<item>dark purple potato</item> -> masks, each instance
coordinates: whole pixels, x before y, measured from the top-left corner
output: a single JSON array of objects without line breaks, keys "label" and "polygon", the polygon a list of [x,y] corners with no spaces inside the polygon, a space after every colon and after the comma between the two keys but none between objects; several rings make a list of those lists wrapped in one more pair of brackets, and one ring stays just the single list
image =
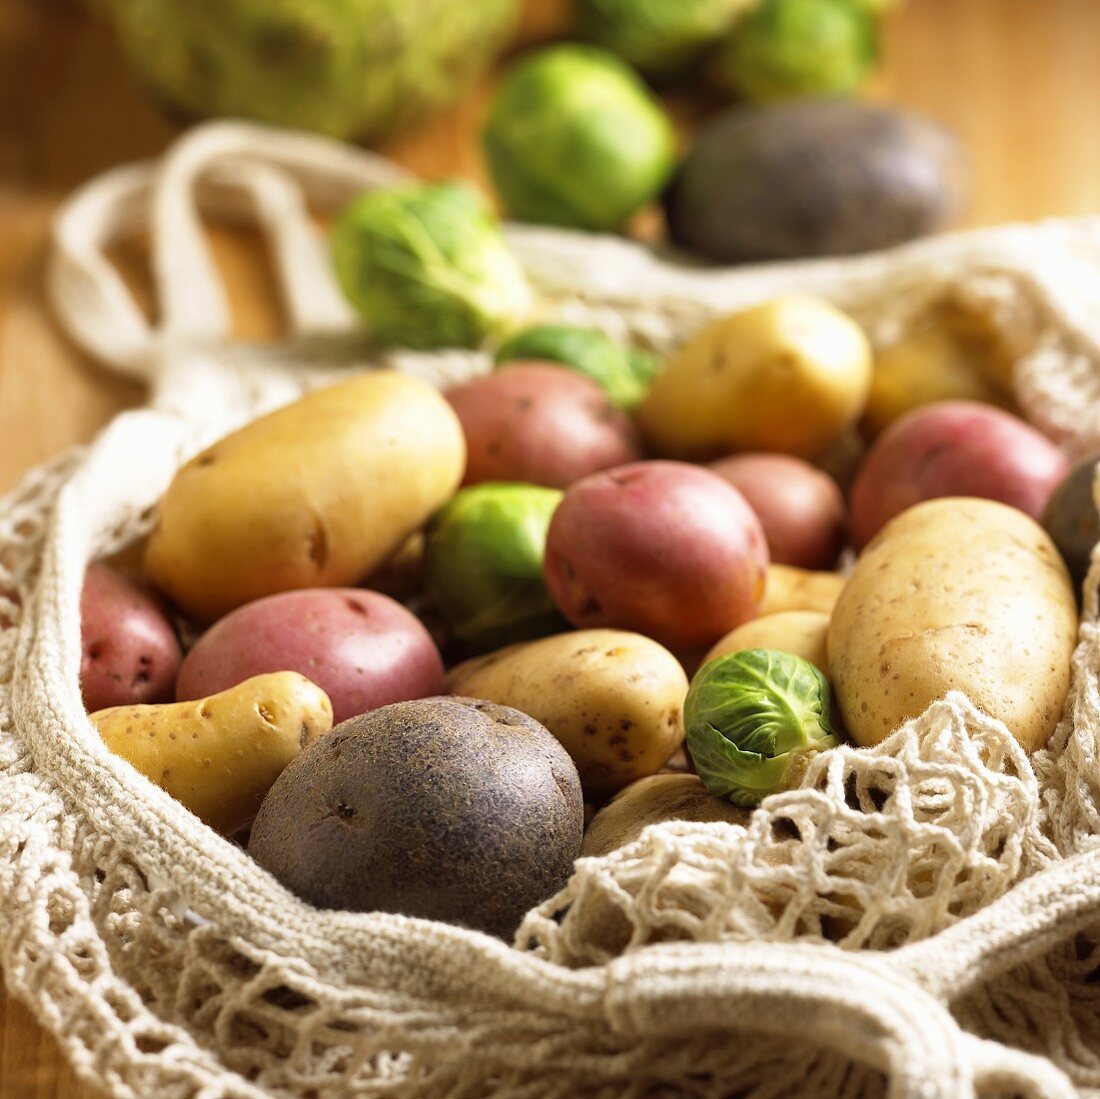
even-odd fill
[{"label": "dark purple potato", "polygon": [[892,246],[937,230],[950,220],[961,201],[963,169],[960,149],[948,133],[930,121],[877,106],[842,100],[807,100],[764,107],[737,107],[722,114],[701,132],[666,196],[666,212],[673,241],[719,262],[736,263],[860,253]]},{"label": "dark purple potato", "polygon": [[1093,486],[1100,455],[1094,454],[1078,463],[1055,489],[1042,514],[1041,522],[1062,555],[1070,572],[1079,600],[1089,567],[1091,552],[1100,540],[1100,520],[1093,494]]},{"label": "dark purple potato", "polygon": [[455,923],[509,938],[528,909],[552,895],[566,883],[582,841],[583,807],[578,773],[564,747],[541,725],[522,712],[488,702],[456,697],[438,697],[390,705],[340,724],[301,753],[280,776],[264,800],[252,828],[248,852],[297,896],[321,908],[392,912]]},{"label": "dark purple potato", "polygon": [[181,659],[180,647],[163,605],[155,595],[103,564],[93,563],[87,567],[81,599],[82,654],[80,679],[83,702],[88,712],[124,705],[164,702],[172,698]]}]

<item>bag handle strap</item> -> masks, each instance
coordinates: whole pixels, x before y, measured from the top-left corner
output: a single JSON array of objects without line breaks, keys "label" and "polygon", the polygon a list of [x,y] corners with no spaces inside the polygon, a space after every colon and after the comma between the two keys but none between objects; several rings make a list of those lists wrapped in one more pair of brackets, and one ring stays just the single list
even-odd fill
[{"label": "bag handle strap", "polygon": [[[225,288],[201,228],[206,215],[257,225],[265,237],[291,335],[347,331],[359,323],[336,283],[324,239],[309,214],[310,204],[325,210],[336,209],[361,190],[406,179],[408,173],[385,159],[329,139],[236,122],[218,122],[195,128],[170,149],[159,164],[147,162],[110,171],[82,188],[57,212],[47,286],[60,322],[81,349],[116,371],[144,381],[151,380],[164,344],[224,342],[231,336],[231,318]],[[150,323],[106,255],[112,245],[142,229],[150,231],[157,320]]]}]

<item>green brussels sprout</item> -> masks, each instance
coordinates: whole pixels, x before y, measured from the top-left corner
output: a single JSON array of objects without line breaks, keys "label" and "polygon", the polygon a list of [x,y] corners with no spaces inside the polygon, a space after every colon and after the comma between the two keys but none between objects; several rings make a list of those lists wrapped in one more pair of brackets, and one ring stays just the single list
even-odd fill
[{"label": "green brussels sprout", "polygon": [[472,653],[487,651],[515,642],[531,639],[570,628],[553,605],[542,575],[547,533],[553,513],[564,495],[561,490],[526,484],[486,482],[463,489],[433,517],[427,529],[425,548],[425,585],[453,637]]},{"label": "green brussels sprout", "polygon": [[494,183],[512,215],[524,220],[599,231],[618,229],[634,212],[657,196],[676,163],[674,129],[662,108],[634,72],[608,52],[585,46],[559,45],[525,58],[508,73],[496,97],[482,138]]},{"label": "green brussels sprout", "polygon": [[674,76],[684,71],[705,49],[721,39],[733,24],[738,15],[752,6],[755,0],[579,0],[577,16],[580,34],[596,44],[611,50],[645,74],[657,78]]},{"label": "green brussels sprout", "polygon": [[550,361],[568,366],[585,375],[603,388],[614,405],[626,409],[635,407],[645,396],[659,360],[649,352],[626,348],[599,331],[566,325],[544,324],[527,329],[508,339],[497,351],[495,361],[498,366],[521,359]]},{"label": "green brussels sprout", "polygon": [[474,347],[514,326],[531,305],[530,291],[523,272],[510,252],[491,212],[475,193],[459,183],[401,185],[368,191],[356,198],[341,215],[332,233],[333,261],[344,292],[363,317],[372,335],[384,343],[423,349],[438,347]]},{"label": "green brussels sprout", "polygon": [[110,17],[125,54],[160,99],[188,115],[244,117],[333,135],[377,140],[453,100],[505,45],[516,24],[520,0],[214,0],[99,0]]},{"label": "green brussels sprout", "polygon": [[856,90],[877,60],[877,26],[873,14],[854,0],[765,0],[759,8],[739,23],[721,48],[716,63],[719,80],[751,101],[766,102],[802,96],[846,95]]},{"label": "green brussels sprout", "polygon": [[794,786],[812,753],[835,747],[839,740],[833,724],[830,688],[823,674],[811,662],[792,654],[766,649],[753,649],[728,654],[706,663],[695,675],[686,698],[684,713],[687,746],[700,777],[709,792],[743,806],[755,805],[769,794]]}]

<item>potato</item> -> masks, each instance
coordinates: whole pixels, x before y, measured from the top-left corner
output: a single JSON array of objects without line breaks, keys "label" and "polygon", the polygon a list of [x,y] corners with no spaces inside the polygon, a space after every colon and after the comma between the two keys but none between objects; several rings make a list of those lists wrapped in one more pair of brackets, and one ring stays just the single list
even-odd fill
[{"label": "potato", "polygon": [[195,644],[182,664],[177,686],[178,700],[197,699],[224,690],[254,676],[277,671],[296,671],[316,683],[330,698],[336,723],[391,703],[443,693],[443,661],[428,631],[412,613],[390,598],[376,592],[346,589],[312,589],[277,594],[242,606],[214,624]]},{"label": "potato", "polygon": [[850,508],[853,539],[857,548],[864,546],[890,519],[922,500],[951,496],[985,498],[1012,505],[1037,520],[1055,488],[1068,471],[1067,459],[1054,443],[1024,421],[1001,410],[973,402],[945,400],[919,408],[899,419],[877,439],[851,489]]},{"label": "potato", "polygon": [[240,429],[199,454],[179,471],[161,502],[156,525],[146,551],[146,568],[155,584],[194,618],[207,622],[262,596],[293,589],[354,584],[389,557],[457,488],[464,470],[465,448],[459,421],[439,392],[422,380],[390,371],[378,371],[307,396]]},{"label": "potato", "polygon": [[872,745],[951,690],[963,691],[985,714],[1002,721],[1028,751],[1043,747],[1060,718],[1069,682],[1069,666],[1077,631],[1075,600],[1069,577],[1053,543],[1039,525],[1020,511],[991,500],[948,498],[921,503],[894,519],[864,551],[837,602],[828,634],[828,650],[835,695],[848,730],[860,745]]},{"label": "potato", "polygon": [[835,565],[845,540],[846,514],[844,499],[837,484],[830,476],[801,459],[786,455],[759,453],[733,456],[711,463],[710,468],[739,491],[759,518],[766,537],[771,562],[811,569],[829,569]]},{"label": "potato", "polygon": [[520,710],[542,724],[560,741],[576,764],[587,800],[600,800],[638,778],[657,772],[684,740],[682,708],[688,685],[686,675],[674,657],[654,641],[630,632],[597,629],[577,631],[515,645],[459,665],[447,676],[447,690],[452,694],[484,699]]},{"label": "potato", "polygon": [[724,655],[749,649],[764,648],[793,654],[813,663],[828,677],[827,637],[830,615],[817,611],[787,611],[757,618],[740,626],[718,641],[704,657],[704,663]]},{"label": "potato", "polygon": [[756,614],[763,592],[768,556],[763,528],[743,497],[718,475],[687,463],[652,461],[623,466],[588,477],[567,490],[550,523],[544,565],[547,586],[556,605],[572,624],[584,627],[608,626],[638,631],[679,652],[702,648]]},{"label": "potato", "polygon": [[984,356],[973,340],[967,340],[944,318],[937,313],[926,318],[897,341],[876,353],[870,391],[861,424],[864,435],[875,438],[891,423],[913,409],[938,401],[954,399],[978,401],[991,404],[1008,405],[1008,400],[984,377],[982,360]]},{"label": "potato", "polygon": [[952,216],[960,201],[964,171],[959,147],[945,130],[927,120],[869,104],[835,99],[804,99],[793,103],[736,108],[723,113],[702,129],[667,194],[666,209],[672,240],[722,263],[736,263],[856,253],[888,247],[938,229]]},{"label": "potato", "polygon": [[471,699],[438,697],[389,705],[341,724],[299,756],[285,771],[264,801],[250,834],[249,853],[298,896],[316,906],[356,911],[385,911],[460,924],[510,938],[526,911],[565,886],[581,845],[583,810],[578,773],[561,745],[538,722],[513,709]]},{"label": "potato", "polygon": [[770,616],[789,611],[815,611],[830,615],[846,581],[845,576],[832,572],[810,571],[782,565],[773,564],[768,568],[764,596],[759,611],[759,617]]},{"label": "potato", "polygon": [[1091,561],[1092,552],[1100,540],[1100,518],[1094,496],[1097,465],[1100,461],[1100,453],[1094,453],[1078,463],[1053,492],[1043,511],[1042,524],[1061,554],[1068,568],[1079,600]]},{"label": "potato", "polygon": [[600,857],[637,840],[645,828],[652,824],[673,820],[704,822],[724,822],[746,826],[751,818],[751,811],[711,795],[696,775],[659,774],[640,779],[623,789],[597,813],[586,830],[581,851],[582,857]]},{"label": "potato", "polygon": [[737,451],[775,451],[810,457],[824,449],[857,420],[865,405],[871,377],[871,349],[865,334],[851,319],[824,301],[805,296],[784,296],[709,324],[669,358],[637,412],[645,441],[662,456],[704,461]]},{"label": "potato", "polygon": [[299,751],[332,727],[332,706],[322,690],[304,677],[291,671],[254,677],[226,691],[192,702],[114,707],[90,715],[108,749],[123,758],[212,827],[227,835],[237,831],[251,822],[270,786]]},{"label": "potato", "polygon": [[469,455],[464,485],[493,481],[518,482],[562,488],[591,473],[637,459],[641,456],[636,426],[624,412],[612,405],[602,387],[571,369],[553,363],[521,362],[447,391],[446,395],[461,421],[466,438]]},{"label": "potato", "polygon": [[171,699],[181,660],[180,646],[161,601],[152,594],[105,565],[93,562],[87,567],[81,598],[81,627],[82,649],[80,681],[85,708],[90,711],[121,705],[158,702]]}]

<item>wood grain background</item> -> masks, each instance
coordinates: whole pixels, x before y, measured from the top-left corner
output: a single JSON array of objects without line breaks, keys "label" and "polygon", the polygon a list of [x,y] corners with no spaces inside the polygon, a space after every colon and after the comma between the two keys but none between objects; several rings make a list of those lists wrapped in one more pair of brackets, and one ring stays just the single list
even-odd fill
[{"label": "wood grain background", "polygon": [[[75,442],[88,440],[113,413],[141,401],[140,389],[111,377],[78,354],[51,324],[40,289],[50,215],[66,194],[92,175],[121,162],[157,154],[178,132],[151,107],[122,63],[107,31],[69,0],[0,0],[0,492],[12,486],[27,468]],[[973,167],[970,224],[1100,212],[1100,6],[1097,0],[911,0],[887,25],[885,65],[870,94],[927,113],[954,128],[968,149]],[[89,1099],[93,1093],[77,1083],[52,1042],[26,1010],[0,993],[0,1099]],[[490,78],[454,109],[391,144],[386,151],[410,168],[429,176],[463,175],[484,182],[483,168],[474,138],[492,82]],[[261,338],[274,334],[278,324],[264,269],[247,234],[213,232],[216,253],[229,281],[239,335]],[[567,14],[564,0],[529,0],[523,38],[529,40],[560,31]],[[136,286],[142,285],[142,252],[139,245],[118,256]],[[691,104],[675,103],[678,118],[691,118]]]}]

